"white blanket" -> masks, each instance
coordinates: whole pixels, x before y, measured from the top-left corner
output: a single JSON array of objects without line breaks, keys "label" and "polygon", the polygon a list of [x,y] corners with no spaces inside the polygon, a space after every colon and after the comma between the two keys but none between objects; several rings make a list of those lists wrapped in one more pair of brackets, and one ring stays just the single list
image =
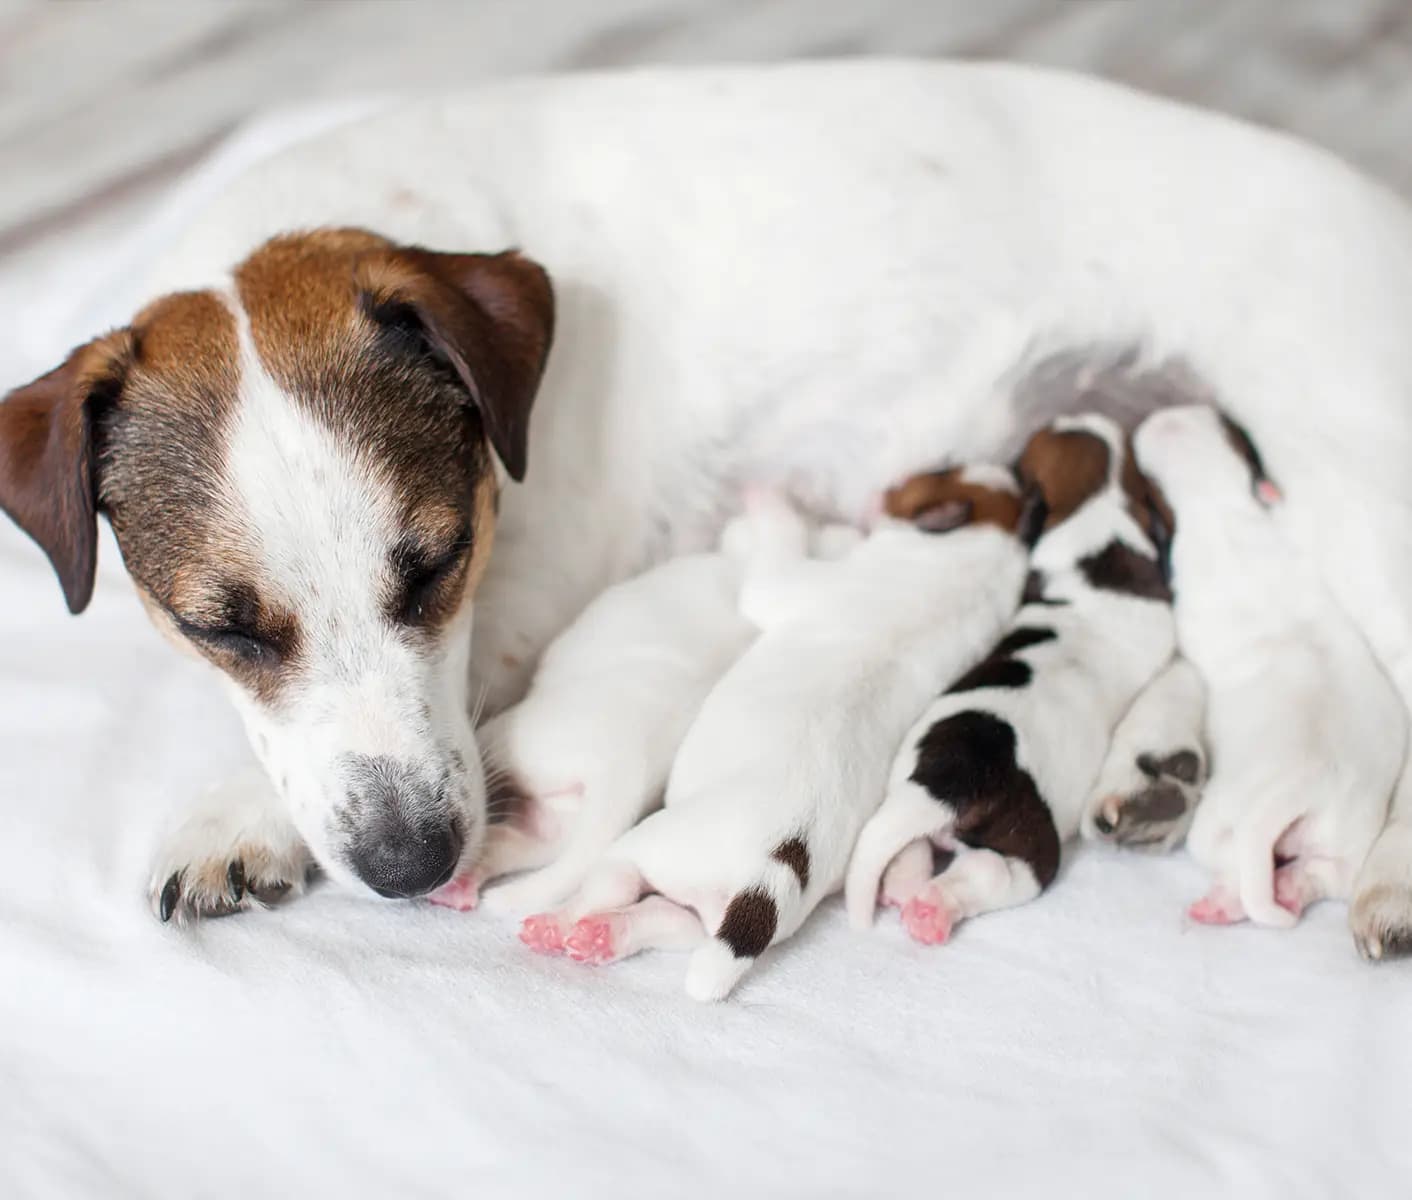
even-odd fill
[{"label": "white blanket", "polygon": [[[531,956],[494,916],[350,898],[325,887],[288,908],[182,929],[159,926],[142,902],[146,869],[161,827],[186,799],[245,760],[241,734],[203,666],[177,658],[149,628],[105,537],[96,600],[82,620],[69,617],[42,555],[7,523],[0,525],[0,1197],[531,1196],[993,1196],[998,1195],[1371,1197],[1412,1195],[1412,965],[1364,966],[1354,954],[1340,905],[1318,905],[1294,932],[1189,927],[1181,914],[1203,883],[1184,857],[1156,860],[1086,848],[1071,851],[1053,891],[1032,905],[969,922],[945,948],[914,946],[887,917],[869,937],[848,931],[836,900],[749,976],[730,1003],[702,1008],[681,993],[684,958],[659,953],[598,970]],[[28,316],[0,344],[0,390],[52,364],[71,341],[126,313],[125,269],[240,161],[341,115],[325,110],[266,121],[197,177],[112,261],[57,263],[44,280],[0,279]]]}]

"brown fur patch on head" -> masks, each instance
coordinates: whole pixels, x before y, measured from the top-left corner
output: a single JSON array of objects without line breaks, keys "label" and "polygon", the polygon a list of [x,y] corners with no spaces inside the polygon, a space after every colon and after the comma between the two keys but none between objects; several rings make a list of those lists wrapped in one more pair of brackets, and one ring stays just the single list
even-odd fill
[{"label": "brown fur patch on head", "polygon": [[1017,531],[1024,503],[1017,490],[1005,490],[965,479],[965,468],[954,468],[949,470],[913,475],[884,494],[884,509],[890,516],[940,530],[967,524],[991,524],[1011,532]]},{"label": "brown fur patch on head", "polygon": [[1043,429],[1028,441],[1017,466],[1017,473],[1023,485],[1037,487],[1043,495],[1048,507],[1045,527],[1050,528],[1066,519],[1108,484],[1111,465],[1111,454],[1107,442],[1099,435],[1079,429],[1067,430]]},{"label": "brown fur patch on head", "polygon": [[546,273],[520,254],[450,254],[397,244],[359,229],[324,229],[279,237],[264,245],[238,267],[235,278],[258,354],[281,386],[310,405],[323,420],[357,438],[370,440],[399,477],[410,469],[407,444],[400,434],[389,438],[389,411],[403,423],[414,419],[415,406],[388,401],[415,376],[436,375],[459,388],[461,405],[476,418],[474,434],[488,439],[513,479],[525,473],[529,416],[553,335],[554,299]]}]

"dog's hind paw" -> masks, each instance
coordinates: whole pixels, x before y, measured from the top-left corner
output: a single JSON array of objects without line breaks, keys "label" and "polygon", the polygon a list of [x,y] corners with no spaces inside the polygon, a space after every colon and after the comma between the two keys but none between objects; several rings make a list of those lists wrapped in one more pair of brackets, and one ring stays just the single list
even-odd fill
[{"label": "dog's hind paw", "polygon": [[302,892],[315,870],[314,861],[293,826],[272,803],[264,778],[249,776],[215,790],[202,800],[201,807],[167,837],[148,882],[148,899],[153,912],[163,922],[187,923],[202,918],[228,916],[254,906],[272,906]]}]

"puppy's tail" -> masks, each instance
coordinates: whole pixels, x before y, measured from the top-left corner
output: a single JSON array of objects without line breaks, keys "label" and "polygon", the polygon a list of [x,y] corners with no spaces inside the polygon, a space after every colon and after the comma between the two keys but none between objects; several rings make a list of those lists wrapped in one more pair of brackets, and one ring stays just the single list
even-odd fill
[{"label": "puppy's tail", "polygon": [[882,877],[892,859],[909,844],[917,839],[937,833],[947,825],[946,812],[918,786],[908,783],[905,788],[890,793],[881,806],[864,827],[858,839],[847,873],[845,885],[845,900],[850,923],[857,929],[867,929],[872,925]]},{"label": "puppy's tail", "polygon": [[703,1001],[724,1000],[758,957],[771,945],[795,932],[810,909],[804,898],[810,875],[809,851],[802,837],[791,837],[775,848],[758,881],[736,893],[729,901],[713,937],[693,953],[688,965],[685,986],[690,997]]}]

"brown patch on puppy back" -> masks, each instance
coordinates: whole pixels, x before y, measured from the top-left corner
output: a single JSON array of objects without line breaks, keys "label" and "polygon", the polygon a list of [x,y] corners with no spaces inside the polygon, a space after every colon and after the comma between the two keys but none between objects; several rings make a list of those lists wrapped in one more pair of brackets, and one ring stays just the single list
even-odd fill
[{"label": "brown patch on puppy back", "polygon": [[778,910],[774,899],[761,888],[751,888],[737,894],[729,903],[715,936],[729,946],[736,958],[757,958],[772,942],[778,923]]},{"label": "brown patch on puppy back", "polygon": [[805,841],[797,835],[782,842],[771,852],[771,858],[789,868],[795,875],[801,889],[807,889],[810,876],[810,856]]},{"label": "brown patch on puppy back", "polygon": [[964,467],[944,471],[918,474],[887,490],[884,496],[884,509],[890,516],[924,525],[928,514],[956,513],[958,519],[946,522],[947,528],[965,524],[990,524],[1014,533],[1019,525],[1023,506],[1019,492],[990,487],[964,478]]},{"label": "brown patch on puppy back", "polygon": [[1017,465],[1017,474],[1023,486],[1039,488],[1048,507],[1045,529],[1064,521],[1107,485],[1111,467],[1111,456],[1108,444],[1099,435],[1085,431],[1044,429],[1035,434],[1027,444]]}]

